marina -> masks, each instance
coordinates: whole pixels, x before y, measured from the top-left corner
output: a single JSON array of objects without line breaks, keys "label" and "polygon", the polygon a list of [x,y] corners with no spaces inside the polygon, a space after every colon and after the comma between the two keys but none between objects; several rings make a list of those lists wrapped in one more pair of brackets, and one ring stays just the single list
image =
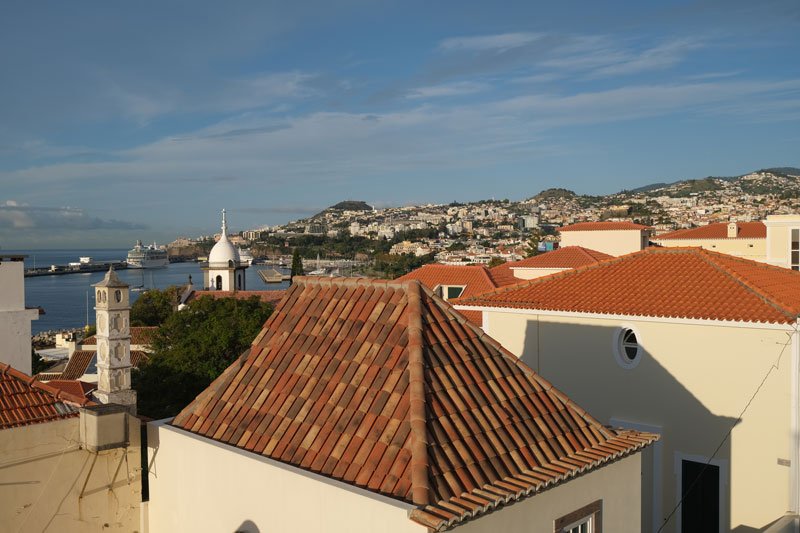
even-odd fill
[{"label": "marina", "polygon": [[[33,269],[35,265],[67,264],[82,256],[91,256],[96,263],[105,263],[104,269],[75,272],[70,275],[44,275],[27,278],[25,285],[25,305],[29,307],[41,307],[46,313],[32,322],[32,333],[79,328],[94,322],[94,293],[91,289],[91,285],[100,281],[108,269],[108,263],[119,264],[126,256],[128,249],[74,249],[70,250],[4,250],[5,253],[23,255],[26,268]],[[170,286],[186,286],[191,275],[196,289],[203,289],[202,263],[192,262],[170,263],[166,268],[148,269],[121,268],[117,273],[119,278],[131,286],[131,304],[149,289],[164,289]],[[266,284],[262,280],[254,267],[244,270],[248,288],[259,290],[280,290],[289,287],[288,281]],[[287,276],[289,271],[275,267]]]},{"label": "marina", "polygon": [[105,272],[112,266],[117,270],[123,270],[128,268],[128,263],[124,261],[94,261],[90,256],[81,256],[78,262],[71,262],[65,265],[52,264],[47,267],[40,267],[26,268],[24,272],[25,277],[51,276],[55,275],[80,274],[95,272]]}]

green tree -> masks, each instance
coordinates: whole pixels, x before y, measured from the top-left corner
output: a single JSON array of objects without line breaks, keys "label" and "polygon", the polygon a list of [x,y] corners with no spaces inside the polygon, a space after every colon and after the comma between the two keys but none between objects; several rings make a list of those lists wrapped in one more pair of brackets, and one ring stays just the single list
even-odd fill
[{"label": "green tree", "polygon": [[53,363],[44,360],[36,350],[32,348],[31,359],[32,364],[32,368],[31,375],[35,375],[39,373],[47,370]]},{"label": "green tree", "polygon": [[169,315],[154,336],[152,344],[153,354],[133,374],[133,386],[138,394],[138,409],[144,415],[155,418],[163,418],[173,416],[186,406],[247,349],[260,330],[272,311],[272,305],[261,302],[256,296],[246,300],[231,298],[214,298],[206,296],[193,301],[183,310]]},{"label": "green tree", "polygon": [[504,264],[506,261],[499,257],[492,257],[487,266],[489,268],[493,268],[500,265]]},{"label": "green tree", "polygon": [[302,258],[300,254],[300,250],[295,247],[292,258],[291,271],[291,277],[304,275],[304,271]]},{"label": "green tree", "polygon": [[176,286],[172,286],[162,290],[149,290],[141,295],[132,306],[130,314],[132,326],[158,326],[165,322],[166,319],[176,311],[178,306],[181,292],[181,288]]},{"label": "green tree", "polygon": [[532,257],[539,254],[539,249],[538,249],[541,238],[541,231],[537,228],[531,229],[531,234],[528,242],[529,250],[527,254],[528,257]]}]

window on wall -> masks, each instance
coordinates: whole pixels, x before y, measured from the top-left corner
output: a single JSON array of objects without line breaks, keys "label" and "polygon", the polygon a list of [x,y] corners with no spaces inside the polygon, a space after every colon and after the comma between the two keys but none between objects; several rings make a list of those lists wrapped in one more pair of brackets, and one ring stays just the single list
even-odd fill
[{"label": "window on wall", "polygon": [[790,265],[791,269],[796,270],[800,270],[800,229],[791,229],[790,261]]},{"label": "window on wall", "polygon": [[559,518],[554,521],[554,533],[602,533],[602,500],[598,500],[590,504]]},{"label": "window on wall", "polygon": [[623,327],[616,331],[614,339],[614,349],[617,362],[624,368],[631,369],[637,366],[641,358],[641,349],[636,331],[630,327]]}]

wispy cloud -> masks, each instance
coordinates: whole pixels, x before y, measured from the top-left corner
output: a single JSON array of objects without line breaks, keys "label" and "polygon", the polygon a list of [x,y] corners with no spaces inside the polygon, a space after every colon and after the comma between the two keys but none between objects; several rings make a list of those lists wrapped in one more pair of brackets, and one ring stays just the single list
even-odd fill
[{"label": "wispy cloud", "polygon": [[504,51],[526,45],[540,38],[541,34],[537,33],[520,32],[516,33],[508,33],[488,35],[470,36],[454,37],[446,39],[440,42],[439,49],[446,51]]},{"label": "wispy cloud", "polygon": [[408,93],[406,97],[412,99],[416,99],[453,96],[468,95],[488,90],[491,86],[485,83],[477,82],[464,81],[445,84],[415,88]]},{"label": "wispy cloud", "polygon": [[147,228],[141,224],[109,219],[104,219],[90,216],[82,209],[67,207],[61,207],[57,208],[25,205],[13,200],[8,200],[0,205],[0,229],[35,230],[133,230]]}]

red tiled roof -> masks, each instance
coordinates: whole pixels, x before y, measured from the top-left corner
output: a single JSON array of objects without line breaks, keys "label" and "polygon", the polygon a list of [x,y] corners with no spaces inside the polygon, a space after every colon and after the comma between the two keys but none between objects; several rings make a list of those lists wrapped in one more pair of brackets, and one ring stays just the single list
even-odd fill
[{"label": "red tiled roof", "polygon": [[[675,231],[657,236],[653,240],[720,239],[728,239],[727,223],[715,223],[695,228],[685,229]],[[755,222],[737,222],[737,236],[734,238],[747,239],[766,239],[766,225],[762,222],[759,221]]]},{"label": "red tiled roof", "polygon": [[[465,286],[461,297],[477,295],[494,289],[500,286],[488,268],[482,265],[447,265],[432,263],[423,266],[397,279],[397,281],[417,280],[433,291],[439,285],[448,285]],[[482,313],[471,313],[465,316],[479,326],[482,325]]]},{"label": "red tiled roof", "polygon": [[573,270],[567,270],[500,289],[472,298],[459,299],[455,304],[461,306],[515,308],[624,315],[778,323],[793,323],[800,313],[800,272],[790,270],[697,248],[650,248],[645,250]]},{"label": "red tiled roof", "polygon": [[[148,346],[152,343],[153,336],[158,329],[156,326],[146,326],[144,327],[130,327],[130,334],[131,338],[130,341],[131,345]],[[81,341],[80,345],[97,345],[96,336],[93,335]]]},{"label": "red tiled roof", "polygon": [[[91,364],[96,364],[96,358],[97,352],[94,350],[76,350],[70,357],[68,364],[60,375],[60,379],[67,380],[76,380],[85,375]],[[131,363],[133,367],[137,367],[142,360],[146,360],[148,356],[145,352],[138,350],[131,350],[130,355]]]},{"label": "red tiled roof", "polygon": [[441,285],[464,285],[465,289],[461,297],[474,296],[491,290],[497,287],[488,270],[484,265],[447,265],[432,263],[423,266],[397,279],[397,281],[417,280],[427,287],[432,290]]},{"label": "red tiled roof", "polygon": [[83,396],[78,396],[51,386],[46,383],[42,383],[8,365],[0,363],[0,429],[22,426],[78,416],[77,407],[92,404]]},{"label": "red tiled roof", "polygon": [[235,298],[240,300],[244,300],[256,296],[264,303],[269,303],[275,305],[280,302],[286,293],[285,289],[281,290],[247,291],[228,291],[206,290],[194,290],[187,299],[187,303],[193,300],[201,297],[208,296],[216,299],[223,298]]},{"label": "red tiled roof", "polygon": [[514,276],[512,268],[545,268],[550,269],[555,268],[570,269],[595,263],[602,260],[611,259],[613,256],[597,251],[577,246],[568,246],[515,262],[508,262],[491,269],[491,275],[499,287],[518,283],[522,280]]},{"label": "red tiled roof", "polygon": [[601,231],[634,230],[640,230],[649,229],[649,227],[631,222],[621,221],[623,222],[586,222],[578,223],[558,228],[558,232],[573,231]]},{"label": "red tiled roof", "polygon": [[92,392],[97,389],[97,385],[93,383],[90,383],[78,380],[71,380],[55,379],[48,382],[48,385],[75,396],[80,396],[87,397]]},{"label": "red tiled roof", "polygon": [[172,421],[173,426],[416,505],[409,517],[430,528],[441,529],[477,517],[639,449],[657,439],[655,434],[609,430],[417,281],[388,281],[363,279],[299,277],[248,350]]}]

